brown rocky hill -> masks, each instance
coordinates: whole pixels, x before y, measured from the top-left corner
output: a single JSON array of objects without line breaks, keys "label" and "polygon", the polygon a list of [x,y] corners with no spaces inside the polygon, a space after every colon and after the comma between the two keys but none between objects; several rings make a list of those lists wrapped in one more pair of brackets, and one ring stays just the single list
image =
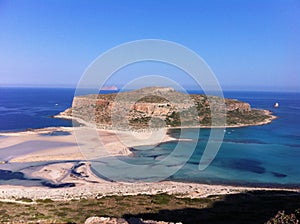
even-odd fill
[{"label": "brown rocky hill", "polygon": [[186,94],[167,87],[148,87],[132,91],[109,94],[97,94],[74,97],[72,107],[61,113],[58,117],[67,118],[73,117],[81,119],[86,122],[95,124],[100,128],[115,128],[122,129],[133,128],[162,127],[177,127],[182,126],[193,127],[198,126],[202,127],[231,126],[240,126],[259,125],[268,123],[275,118],[269,111],[257,109],[252,109],[249,103],[242,102],[232,99],[223,99],[219,97],[200,94]]}]

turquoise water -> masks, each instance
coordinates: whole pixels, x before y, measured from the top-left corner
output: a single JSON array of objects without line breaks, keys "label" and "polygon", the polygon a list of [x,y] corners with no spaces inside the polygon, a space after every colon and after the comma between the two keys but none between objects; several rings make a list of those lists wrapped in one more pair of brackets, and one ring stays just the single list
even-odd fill
[{"label": "turquoise water", "polygon": [[[185,142],[180,155],[176,157],[176,162],[165,166],[160,166],[160,173],[165,172],[169,166],[180,166],[184,164],[182,168],[168,178],[169,180],[205,183],[231,184],[238,185],[300,187],[300,131],[299,127],[300,123],[300,93],[266,93],[244,92],[226,92],[225,97],[236,98],[251,103],[252,107],[272,110],[278,118],[270,124],[259,126],[236,128],[228,128],[225,133],[224,139],[215,159],[203,172],[198,169],[200,159],[207,143],[208,137],[210,133],[210,129],[201,129],[199,135],[197,134],[199,130],[193,129],[186,130],[182,138],[188,138],[197,141],[197,146],[192,156],[186,161],[185,150],[194,147],[194,142]],[[149,176],[148,172],[154,167],[152,166],[172,153],[178,142],[162,143],[149,151],[148,147],[134,147],[135,156],[129,158],[121,159],[127,163],[137,165],[148,164],[148,169],[144,168],[136,172],[144,172],[147,180],[155,179],[155,172]],[[100,161],[106,166],[111,166],[111,171],[109,178],[115,180],[137,181],[135,173],[133,175],[126,173],[126,165],[117,169],[113,166],[113,161],[108,159]],[[170,134],[176,137],[180,136],[180,130],[171,130]],[[276,109],[273,106],[275,102],[280,102],[280,107]]]},{"label": "turquoise water", "polygon": [[[160,166],[160,172],[164,173],[171,165],[183,167],[167,179],[171,180],[206,183],[217,183],[243,185],[262,185],[300,187],[300,93],[242,92],[225,92],[225,97],[234,98],[250,103],[252,107],[272,110],[278,118],[268,125],[238,128],[228,128],[221,146],[216,157],[207,169],[200,171],[198,165],[210,133],[210,129],[201,129],[198,137],[196,129],[188,129],[182,138],[191,138],[194,142],[182,142],[180,153],[176,157],[176,164],[168,164]],[[7,131],[24,130],[28,128],[35,128],[57,126],[71,126],[71,122],[50,117],[69,107],[73,97],[74,89],[32,89],[0,88],[0,131]],[[145,165],[147,170],[151,170],[153,162],[162,160],[172,153],[178,142],[163,143],[150,150],[146,147],[134,147],[135,157],[119,158],[129,164],[136,164]],[[136,181],[127,171],[125,166],[112,169],[113,173],[108,179]],[[1,184],[7,183],[7,174],[3,170],[9,169],[9,164],[5,164],[0,167],[4,173],[0,173]],[[192,155],[186,163],[186,155],[189,148],[194,147],[195,142],[197,146]],[[100,162],[106,167],[112,166],[109,158]],[[171,130],[170,135],[179,136],[180,130]],[[279,101],[280,107],[276,109],[272,106]],[[12,156],[3,152],[2,158]],[[25,166],[35,166],[33,163]],[[97,175],[102,176],[101,172]]]},{"label": "turquoise water", "polygon": [[[299,147],[291,146],[280,141],[273,141],[269,138],[270,134],[266,131],[257,128],[249,127],[250,128],[232,129],[227,130],[224,140],[216,157],[208,168],[203,171],[197,169],[206,141],[199,143],[192,157],[181,170],[172,176],[171,179],[177,180],[197,182],[212,183],[216,182],[221,183],[261,185],[263,184],[270,185],[280,184],[293,185],[298,185],[300,181],[299,157],[300,153]],[[161,147],[171,148],[171,144],[163,144]],[[268,140],[263,142],[263,139]]]}]

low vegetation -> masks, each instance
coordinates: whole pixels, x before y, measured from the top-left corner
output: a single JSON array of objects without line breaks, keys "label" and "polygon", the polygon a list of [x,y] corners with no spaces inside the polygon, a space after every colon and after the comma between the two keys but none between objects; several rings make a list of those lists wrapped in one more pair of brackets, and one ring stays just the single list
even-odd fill
[{"label": "low vegetation", "polygon": [[212,96],[208,96],[201,94],[192,94],[190,95],[178,92],[171,88],[153,87],[147,87],[135,91],[110,94],[104,94],[81,96],[74,97],[72,107],[59,114],[64,117],[74,116],[88,122],[96,124],[100,128],[104,127],[111,128],[128,129],[128,123],[130,128],[139,129],[144,129],[148,127],[176,127],[185,126],[189,127],[202,126],[227,126],[254,125],[266,121],[272,117],[264,111],[252,109],[249,103],[231,99],[223,99],[219,97]]},{"label": "low vegetation", "polygon": [[54,201],[50,199],[39,200],[31,202],[27,199],[22,199],[16,203],[8,202],[0,202],[0,223],[83,223],[88,217],[97,216],[122,217],[122,218],[137,217],[153,220],[174,222],[191,223],[263,223],[272,224],[299,223],[300,215],[300,194],[292,192],[274,191],[255,191],[251,192],[229,195],[217,195],[204,198],[193,199],[189,198],[183,198],[179,195],[169,195],[165,194],[153,195],[121,196],[109,196],[97,199],[85,199],[66,201]]}]

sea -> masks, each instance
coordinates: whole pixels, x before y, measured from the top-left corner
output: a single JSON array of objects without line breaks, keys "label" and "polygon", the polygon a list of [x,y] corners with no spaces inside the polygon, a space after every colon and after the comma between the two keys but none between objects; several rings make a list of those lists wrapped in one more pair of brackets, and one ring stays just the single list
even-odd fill
[{"label": "sea", "polygon": [[[204,170],[199,170],[199,163],[210,133],[210,129],[187,129],[184,138],[190,139],[197,143],[191,156],[180,169],[165,178],[173,181],[215,184],[224,184],[250,186],[300,187],[300,93],[290,92],[272,92],[224,91],[225,98],[231,98],[250,103],[251,107],[271,110],[277,118],[267,125],[233,128],[227,128],[224,132],[224,138],[216,156],[210,165]],[[14,132],[47,127],[72,127],[72,121],[53,118],[53,116],[71,106],[75,90],[71,88],[26,88],[0,87],[0,132]],[[157,145],[150,150],[140,146],[133,148],[134,156],[122,158],[126,163],[139,164],[148,163],[159,158],[163,158],[172,153],[178,142],[174,141]],[[24,186],[27,180],[23,175],[15,170],[13,171],[6,170],[4,166],[0,163],[0,184],[17,183],[11,180],[19,176]],[[125,180],[129,177],[121,176],[117,171],[110,179]],[[177,138],[180,134],[180,129],[169,130],[171,135]],[[275,102],[279,102],[279,108],[274,108]],[[185,142],[187,148],[193,143]],[[201,93],[196,91],[189,91],[193,93]],[[6,137],[0,136],[0,141]],[[95,173],[101,176],[100,172]]]}]

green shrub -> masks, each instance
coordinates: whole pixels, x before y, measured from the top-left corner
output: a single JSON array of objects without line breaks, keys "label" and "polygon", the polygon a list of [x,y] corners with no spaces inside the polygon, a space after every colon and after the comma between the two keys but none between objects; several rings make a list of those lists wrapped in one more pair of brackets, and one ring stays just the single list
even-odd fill
[{"label": "green shrub", "polygon": [[274,217],[268,221],[267,220],[267,224],[299,224],[299,220],[297,219],[296,215],[292,213],[293,214],[285,214],[285,211],[280,211],[274,216],[276,217]]},{"label": "green shrub", "polygon": [[33,200],[29,198],[18,198],[20,199],[16,199],[16,201],[29,202],[33,202]]},{"label": "green shrub", "polygon": [[36,202],[41,203],[50,203],[55,202],[51,199],[47,198],[45,199],[37,199]]}]

